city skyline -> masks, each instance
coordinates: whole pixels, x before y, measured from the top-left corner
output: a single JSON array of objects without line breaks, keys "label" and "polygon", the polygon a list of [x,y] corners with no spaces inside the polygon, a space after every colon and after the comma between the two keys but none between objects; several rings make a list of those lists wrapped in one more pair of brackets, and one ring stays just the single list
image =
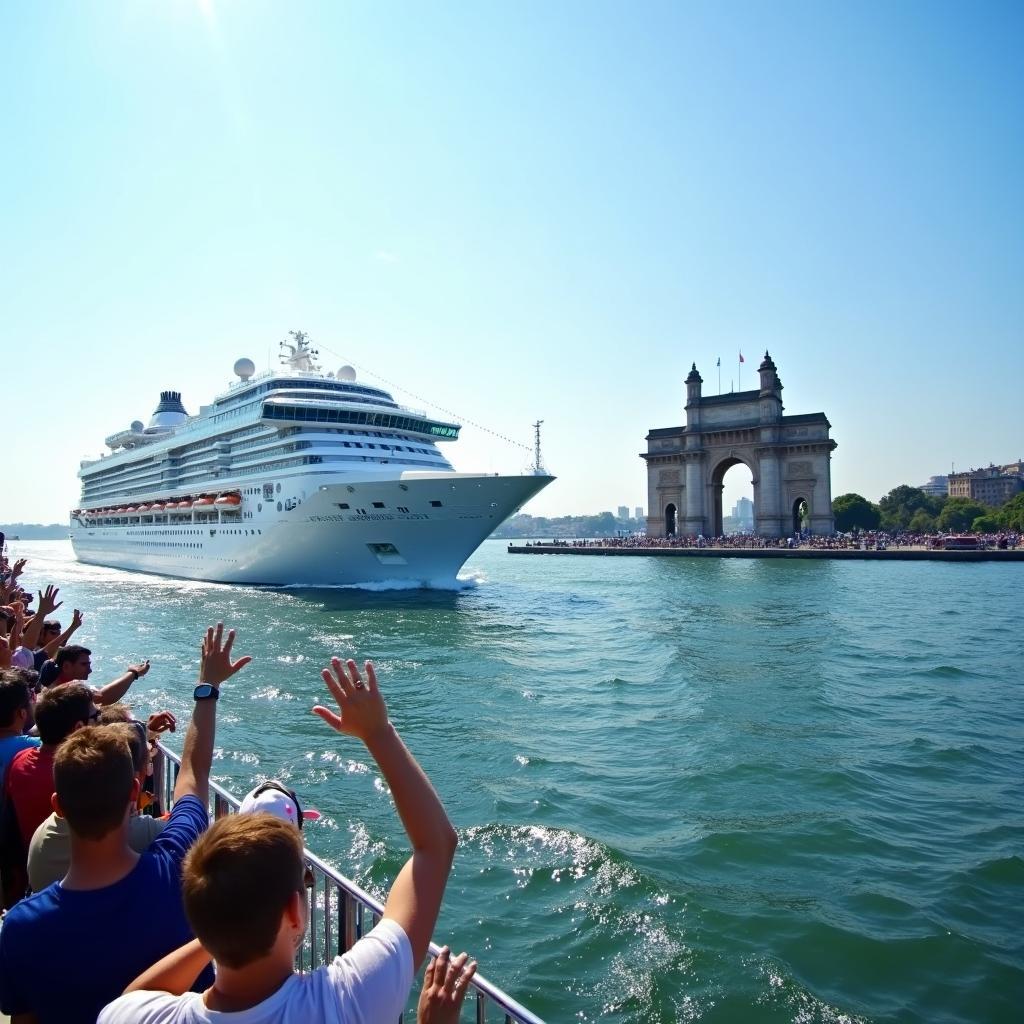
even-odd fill
[{"label": "city skyline", "polygon": [[[778,364],[787,412],[825,411],[839,446],[832,458],[832,495],[855,491],[874,501],[902,482],[917,486],[949,467],[1013,461],[1024,447],[1018,401],[1024,333],[1023,66],[1024,8],[997,2],[979,12],[946,4],[754,4],[587,4],[369,8],[210,0],[149,5],[116,1],[6,6],[0,14],[8,149],[0,180],[7,198],[0,303],[9,392],[22,421],[4,464],[25,486],[3,494],[2,520],[60,522],[78,501],[78,460],[99,455],[105,437],[151,414],[161,389],[179,389],[190,412],[227,386],[235,359],[248,355],[262,370],[288,329],[309,330],[328,370],[349,362],[366,382],[392,387],[399,401],[462,421],[463,439],[443,449],[459,471],[522,472],[532,463],[532,422],[543,419],[543,459],[558,479],[524,510],[540,516],[649,505],[642,452],[648,430],[684,423],[684,377],[695,362],[708,395],[752,386],[766,348]],[[749,473],[739,466],[725,476],[725,505],[750,492]]]}]

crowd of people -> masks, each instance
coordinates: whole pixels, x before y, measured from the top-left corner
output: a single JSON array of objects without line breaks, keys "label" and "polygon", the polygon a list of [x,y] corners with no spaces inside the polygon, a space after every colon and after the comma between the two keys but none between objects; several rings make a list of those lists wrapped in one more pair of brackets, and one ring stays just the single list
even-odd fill
[{"label": "crowd of people", "polygon": [[[16,1024],[306,1024],[320,1020],[394,1023],[405,1009],[418,967],[425,960],[458,841],[439,796],[391,724],[372,663],[334,660],[321,673],[329,698],[312,709],[329,729],[364,743],[390,790],[413,851],[391,885],[381,922],[343,955],[308,974],[295,972],[295,958],[310,921],[298,797],[275,780],[264,783],[243,799],[240,812],[209,822],[210,777],[221,686],[252,661],[234,654],[235,632],[217,623],[202,636],[197,680],[186,684],[195,698],[170,808],[160,807],[152,790],[151,762],[159,735],[179,727],[174,714],[157,709],[142,715],[130,705],[132,686],[151,670],[148,659],[131,665],[108,684],[91,685],[91,650],[69,642],[86,624],[76,609],[66,630],[53,616],[62,605],[53,584],[32,593],[24,588],[26,560],[11,562],[0,552],[0,867],[4,912],[0,933],[0,1009]],[[444,948],[426,969],[416,1015],[420,1024],[450,1024],[456,1020],[477,964]]]},{"label": "crowd of people", "polygon": [[[526,547],[661,549],[789,549],[808,548],[824,550],[880,550],[908,548],[931,550],[941,549],[948,538],[941,534],[923,534],[906,531],[891,532],[875,530],[825,535],[798,533],[783,537],[768,537],[750,533],[715,536],[691,535],[676,535],[660,537],[637,534],[591,539],[554,539],[550,541],[526,541]],[[1011,530],[995,534],[977,534],[978,547],[1002,550],[1015,550],[1021,543],[1021,535]]]}]

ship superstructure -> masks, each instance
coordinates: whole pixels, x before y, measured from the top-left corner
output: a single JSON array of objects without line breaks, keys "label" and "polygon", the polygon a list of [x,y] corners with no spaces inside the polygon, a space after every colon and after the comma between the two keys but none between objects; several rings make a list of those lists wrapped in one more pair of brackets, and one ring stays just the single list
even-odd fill
[{"label": "ship superstructure", "polygon": [[295,332],[283,343],[282,368],[257,375],[250,359],[235,362],[236,383],[190,417],[177,391],[165,391],[148,425],[138,422],[106,439],[111,454],[81,464],[82,506],[71,513],[71,537],[77,558],[85,562],[204,580],[251,583],[327,585],[398,580],[446,586],[486,535],[552,480],[548,475],[508,476],[456,473],[436,445],[457,440],[461,426],[399,405],[387,391],[358,382],[351,366],[325,375],[306,334]]}]

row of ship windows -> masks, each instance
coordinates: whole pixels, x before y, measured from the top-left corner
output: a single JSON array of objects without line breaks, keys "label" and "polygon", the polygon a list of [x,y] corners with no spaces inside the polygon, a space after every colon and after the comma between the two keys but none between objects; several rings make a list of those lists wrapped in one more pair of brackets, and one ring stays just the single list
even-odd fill
[{"label": "row of ship windows", "polygon": [[341,409],[325,408],[312,408],[301,406],[279,405],[267,405],[263,411],[263,419],[273,419],[311,422],[364,424],[453,438],[458,438],[459,427],[408,417]]}]

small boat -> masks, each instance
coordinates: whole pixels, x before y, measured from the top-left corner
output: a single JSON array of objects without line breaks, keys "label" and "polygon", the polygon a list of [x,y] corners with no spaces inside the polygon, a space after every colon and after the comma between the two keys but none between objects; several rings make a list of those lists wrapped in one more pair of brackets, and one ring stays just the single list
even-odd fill
[{"label": "small boat", "polygon": [[198,498],[192,503],[194,508],[207,507],[212,507],[214,504],[214,499],[206,494]]},{"label": "small boat", "polygon": [[238,508],[241,503],[241,499],[240,495],[231,493],[226,493],[218,496],[214,501],[215,506],[228,509],[233,508]]},{"label": "small boat", "polygon": [[156,502],[149,506],[151,512],[155,513],[159,513],[165,511],[166,505],[161,502]]}]

